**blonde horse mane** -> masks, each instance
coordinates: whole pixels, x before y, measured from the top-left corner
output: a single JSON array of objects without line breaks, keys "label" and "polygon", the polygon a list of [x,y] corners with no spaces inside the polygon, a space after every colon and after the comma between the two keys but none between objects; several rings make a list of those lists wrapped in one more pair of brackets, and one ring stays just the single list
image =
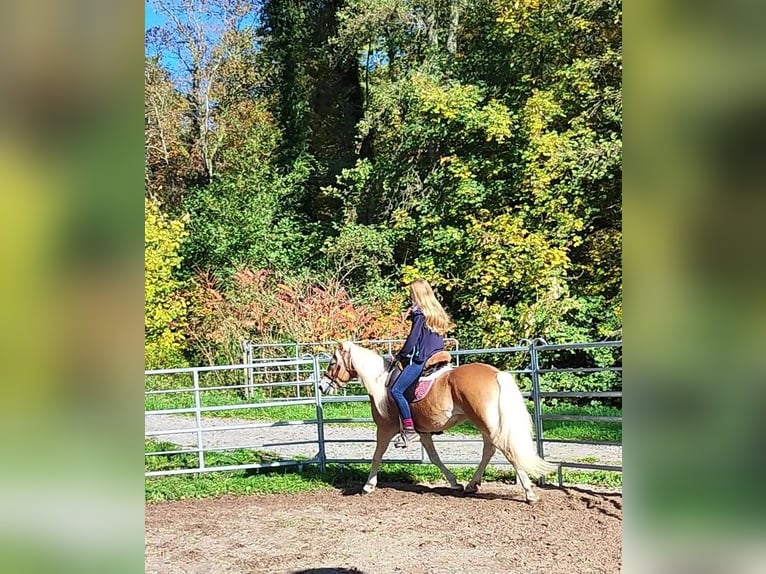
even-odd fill
[{"label": "blonde horse mane", "polygon": [[385,386],[386,376],[385,361],[377,352],[360,346],[350,341],[347,341],[341,344],[341,348],[349,354],[353,367],[371,398],[379,414],[386,419],[389,415],[389,396]]}]

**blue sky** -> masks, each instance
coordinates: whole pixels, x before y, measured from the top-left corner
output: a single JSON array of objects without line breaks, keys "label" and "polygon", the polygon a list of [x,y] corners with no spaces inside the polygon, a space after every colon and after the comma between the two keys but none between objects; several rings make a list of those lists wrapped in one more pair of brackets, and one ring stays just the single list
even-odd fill
[{"label": "blue sky", "polygon": [[163,23],[165,19],[155,13],[151,5],[147,2],[145,2],[145,29],[158,25]]}]

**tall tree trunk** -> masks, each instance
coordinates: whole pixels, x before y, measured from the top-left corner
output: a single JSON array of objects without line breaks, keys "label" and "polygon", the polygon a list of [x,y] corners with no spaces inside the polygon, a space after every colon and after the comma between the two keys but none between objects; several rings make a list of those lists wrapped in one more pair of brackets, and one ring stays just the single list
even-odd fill
[{"label": "tall tree trunk", "polygon": [[447,50],[450,55],[454,56],[457,51],[457,37],[459,29],[459,22],[461,13],[463,9],[462,0],[451,0],[450,5],[450,18],[447,38],[446,43]]},{"label": "tall tree trunk", "polygon": [[438,34],[436,17],[437,11],[435,3],[430,3],[425,19],[428,48],[431,50],[436,51],[438,48]]}]

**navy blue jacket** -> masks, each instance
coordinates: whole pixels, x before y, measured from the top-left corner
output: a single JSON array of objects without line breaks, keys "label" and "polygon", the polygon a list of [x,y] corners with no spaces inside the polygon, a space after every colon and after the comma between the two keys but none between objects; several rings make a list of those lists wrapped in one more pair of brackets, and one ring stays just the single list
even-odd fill
[{"label": "navy blue jacket", "polygon": [[427,327],[424,314],[417,306],[413,306],[410,316],[412,323],[410,332],[401,350],[397,353],[396,358],[406,364],[410,362],[409,357],[412,356],[412,362],[419,363],[423,363],[436,352],[444,349],[444,338]]}]

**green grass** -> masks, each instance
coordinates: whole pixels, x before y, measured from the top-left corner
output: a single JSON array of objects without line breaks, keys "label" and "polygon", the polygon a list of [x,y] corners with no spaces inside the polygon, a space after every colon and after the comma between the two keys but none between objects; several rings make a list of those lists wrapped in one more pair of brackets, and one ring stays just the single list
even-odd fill
[{"label": "green grass", "polygon": [[[543,438],[552,439],[600,441],[622,442],[622,425],[618,422],[613,423],[607,422],[543,420]],[[543,405],[543,414],[594,416],[621,416],[621,410],[613,407],[599,406],[576,406],[559,404],[553,406]],[[468,421],[453,428],[450,432],[472,435],[480,435],[479,431]]]},{"label": "green grass", "polygon": [[[321,473],[316,463],[294,466],[201,473],[145,478],[145,498],[149,502],[259,493],[291,493],[310,492],[324,489],[361,487],[369,472],[369,464],[338,465],[328,464],[325,473]],[[379,473],[379,481],[412,484],[443,482],[442,473],[432,464],[416,464],[384,463]],[[204,453],[207,466],[235,465],[276,462],[281,458],[275,453],[244,449]],[[618,472],[562,469],[564,483],[585,484],[610,487],[622,486],[622,475]],[[146,456],[145,471],[197,468],[197,454],[192,452]],[[485,482],[514,482],[515,474],[510,470],[499,470],[490,466],[485,473]],[[180,450],[176,444],[149,439],[145,441],[146,453]],[[450,468],[460,482],[467,483],[475,471],[475,467],[457,466]],[[555,484],[558,478],[554,475],[549,478],[549,483]]]},{"label": "green grass", "polygon": [[333,488],[325,481],[313,476],[309,470],[312,466],[301,472],[278,469],[258,472],[251,471],[217,472],[161,477],[150,477],[145,480],[145,498],[147,502],[155,502],[175,500],[207,498],[228,495],[241,495],[261,493],[291,493],[310,492]]},{"label": "green grass", "polygon": [[594,464],[598,462],[598,458],[591,456],[588,456],[577,459],[578,462],[580,462],[588,464]]},{"label": "green grass", "polygon": [[[185,499],[205,498],[229,495],[312,492],[331,489],[360,488],[366,481],[369,471],[369,465],[360,464],[348,465],[328,465],[324,473],[320,472],[318,465],[313,464],[300,468],[296,467],[207,473],[164,477],[153,477],[145,479],[145,498],[147,502],[156,502]],[[379,472],[378,478],[381,485],[388,483],[423,484],[442,483],[444,479],[439,470],[433,465],[383,463]],[[622,476],[619,472],[599,471],[572,471],[564,468],[563,474],[564,482],[570,484],[585,484],[609,487],[618,487],[622,485]],[[515,483],[515,474],[511,471],[499,470],[489,466],[484,477],[484,482]],[[452,471],[459,482],[467,483],[475,471],[475,467],[451,467]],[[553,474],[549,479],[549,484],[557,484],[557,478]]]},{"label": "green grass", "polygon": [[[312,404],[306,405],[287,405],[283,407],[257,407],[232,410],[212,411],[206,412],[205,416],[225,418],[233,418],[254,419],[274,421],[295,420],[311,420],[316,418],[316,407]],[[182,392],[181,393],[148,395],[145,399],[145,411],[187,408],[195,408],[193,392]],[[365,402],[328,402],[323,404],[324,418],[367,418],[371,417],[369,404]],[[202,407],[240,405],[251,404],[261,402],[271,402],[266,398],[260,397],[252,401],[243,399],[239,394],[233,391],[221,390],[202,391],[200,403]],[[186,416],[194,416],[192,412]]]},{"label": "green grass", "polygon": [[[563,482],[566,484],[583,484],[587,485],[614,488],[622,487],[622,473],[615,471],[605,471],[599,470],[589,471],[564,469],[562,472]],[[550,484],[557,484],[557,478],[554,476],[548,479]]]},{"label": "green grass", "polygon": [[[585,440],[622,442],[622,424],[617,422],[568,421],[543,420],[543,437],[551,439]],[[622,416],[621,408],[602,406],[574,406],[560,403],[554,406],[543,406],[543,414],[573,415],[588,416]]]},{"label": "green grass", "polygon": [[[210,466],[217,466],[270,463],[278,461],[282,458],[278,453],[245,449],[238,449],[234,450],[205,452],[205,465]],[[199,456],[194,450],[190,452],[145,456],[145,472],[179,469],[188,469],[199,468]],[[179,446],[173,443],[157,441],[153,439],[145,439],[145,453],[153,453],[182,450]]]}]

